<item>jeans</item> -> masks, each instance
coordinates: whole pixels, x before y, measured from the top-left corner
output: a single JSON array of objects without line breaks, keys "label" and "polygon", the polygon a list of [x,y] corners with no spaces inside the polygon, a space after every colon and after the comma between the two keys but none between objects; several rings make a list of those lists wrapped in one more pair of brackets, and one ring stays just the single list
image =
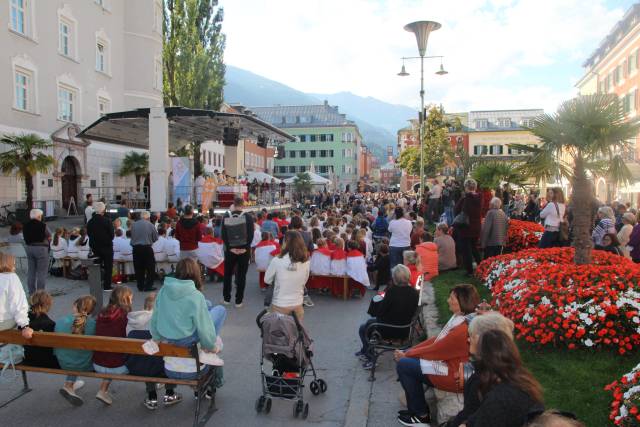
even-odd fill
[{"label": "jeans", "polygon": [[133,261],[138,290],[142,291],[152,289],[154,280],[156,264],[153,250],[151,245],[135,245],[133,248]]},{"label": "jeans", "polygon": [[250,252],[248,249],[247,251],[239,255],[229,251],[225,251],[224,258],[224,269],[223,292],[223,299],[228,302],[231,300],[232,282],[232,277],[235,271],[236,296],[235,301],[236,304],[242,304],[246,282],[246,278],[250,257]]},{"label": "jeans", "polygon": [[100,258],[103,289],[110,289],[111,285],[113,270],[113,251],[112,247],[106,247],[102,248],[92,248],[94,255]]},{"label": "jeans", "polygon": [[434,387],[428,379],[421,371],[420,360],[415,358],[405,358],[400,359],[397,363],[396,370],[401,384],[404,390],[407,404],[407,408],[413,415],[422,416],[430,413],[425,398],[425,393],[423,385]]},{"label": "jeans", "polygon": [[180,253],[180,260],[189,258],[193,259],[197,261],[198,257],[197,256],[197,250],[181,250]]},{"label": "jeans", "polygon": [[36,290],[44,290],[49,261],[49,248],[46,246],[40,246],[26,245],[25,250],[28,261],[28,276],[27,281],[29,293],[30,295],[36,292]]},{"label": "jeans", "polygon": [[450,225],[453,223],[454,215],[454,207],[450,205],[449,205],[444,208],[444,212],[446,217],[447,224]]},{"label": "jeans", "polygon": [[502,253],[503,246],[488,246],[484,248],[484,259],[499,255]]},{"label": "jeans", "polygon": [[393,269],[396,265],[401,264],[403,264],[403,252],[411,249],[409,246],[405,247],[395,247],[391,246],[389,249],[390,269]]},{"label": "jeans", "polygon": [[547,231],[545,230],[539,242],[539,248],[550,248],[558,246],[559,231]]},{"label": "jeans", "polygon": [[369,326],[370,325],[379,321],[375,318],[370,318],[364,323],[360,325],[359,330],[359,336],[362,344],[361,351],[364,354],[370,359],[370,352],[368,339],[369,337],[365,334]]},{"label": "jeans", "polygon": [[126,366],[124,365],[117,367],[113,368],[105,367],[98,365],[94,363],[93,366],[96,373],[108,374],[112,374],[127,375],[129,372]]},{"label": "jeans", "polygon": [[429,198],[428,200],[427,211],[427,217],[428,221],[433,222],[437,222],[439,218],[440,206],[440,199],[438,198]]},{"label": "jeans", "polygon": [[473,266],[472,264],[474,259],[479,264],[481,260],[480,254],[477,247],[477,237],[459,237],[458,240],[459,249],[463,259],[463,264],[468,274],[473,274]]}]

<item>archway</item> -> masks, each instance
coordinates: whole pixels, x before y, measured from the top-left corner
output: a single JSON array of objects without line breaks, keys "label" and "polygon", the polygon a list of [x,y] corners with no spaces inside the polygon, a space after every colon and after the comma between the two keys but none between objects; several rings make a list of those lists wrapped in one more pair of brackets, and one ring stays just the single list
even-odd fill
[{"label": "archway", "polygon": [[71,197],[73,197],[77,208],[78,200],[78,187],[80,176],[80,165],[78,160],[72,156],[67,156],[64,160],[61,167],[62,177],[62,204],[64,209],[68,209]]}]

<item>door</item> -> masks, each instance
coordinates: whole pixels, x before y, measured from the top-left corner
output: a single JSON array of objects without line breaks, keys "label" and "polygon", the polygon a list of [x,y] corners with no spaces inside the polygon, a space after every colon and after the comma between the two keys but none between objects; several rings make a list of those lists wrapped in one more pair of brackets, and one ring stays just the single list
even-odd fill
[{"label": "door", "polygon": [[68,209],[71,196],[74,199],[77,207],[78,201],[77,195],[78,193],[78,170],[76,166],[77,161],[73,156],[68,156],[63,161],[61,170],[62,174],[62,203],[64,209]]}]

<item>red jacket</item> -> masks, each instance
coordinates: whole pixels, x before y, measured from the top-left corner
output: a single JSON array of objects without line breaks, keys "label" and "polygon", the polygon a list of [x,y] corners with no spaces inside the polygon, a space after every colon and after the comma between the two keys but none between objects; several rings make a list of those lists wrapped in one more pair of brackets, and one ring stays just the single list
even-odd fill
[{"label": "red jacket", "polygon": [[180,243],[180,249],[185,251],[196,250],[198,247],[198,243],[202,238],[202,234],[199,222],[193,218],[181,218],[177,223],[174,236]]},{"label": "red jacket", "polygon": [[[125,339],[126,335],[127,318],[127,312],[120,307],[108,306],[98,315],[96,322],[96,336],[120,337]],[[126,355],[118,353],[98,352],[94,352],[93,357],[93,362],[98,365],[110,368],[115,368],[125,365]]]},{"label": "red jacket", "polygon": [[429,360],[442,361],[446,363],[448,367],[448,376],[436,375],[428,375],[428,378],[435,388],[445,391],[460,393],[462,390],[457,384],[456,378],[457,378],[460,363],[466,363],[469,359],[468,328],[466,321],[453,328],[448,334],[435,343],[436,337],[432,337],[408,350],[404,355],[407,357]]}]

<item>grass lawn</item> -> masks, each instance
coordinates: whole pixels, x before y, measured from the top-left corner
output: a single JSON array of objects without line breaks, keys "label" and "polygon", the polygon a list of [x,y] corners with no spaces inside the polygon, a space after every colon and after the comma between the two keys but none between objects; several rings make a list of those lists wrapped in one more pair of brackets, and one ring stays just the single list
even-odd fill
[{"label": "grass lawn", "polygon": [[[632,369],[638,362],[638,352],[623,357],[614,352],[595,352],[584,350],[569,351],[562,349],[537,349],[522,341],[518,345],[525,363],[542,385],[544,389],[546,407],[571,411],[590,427],[599,427],[613,425],[608,419],[611,394],[603,390],[604,386]],[[433,279],[437,306],[441,323],[451,316],[446,301],[451,288],[458,284],[469,283],[476,285],[481,297],[490,302],[490,294],[487,288],[481,285],[479,281],[464,277],[464,272],[460,270],[446,273]]]}]

